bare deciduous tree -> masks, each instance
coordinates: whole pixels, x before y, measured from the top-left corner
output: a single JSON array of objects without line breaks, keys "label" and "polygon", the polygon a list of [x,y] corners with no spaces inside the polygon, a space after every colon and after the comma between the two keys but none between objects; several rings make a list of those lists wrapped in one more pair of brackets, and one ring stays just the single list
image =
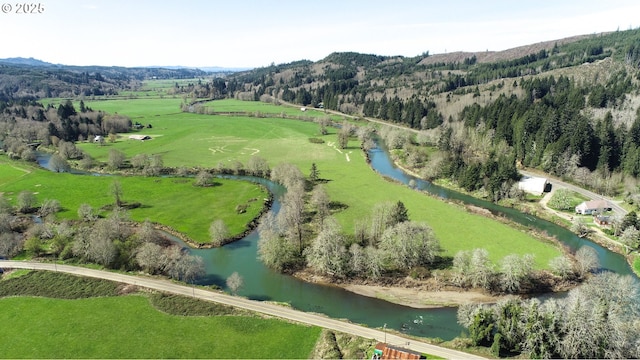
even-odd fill
[{"label": "bare deciduous tree", "polygon": [[621,232],[619,239],[623,244],[627,246],[633,250],[637,249],[640,244],[640,231],[634,226],[630,226],[625,229]]},{"label": "bare deciduous tree", "polygon": [[385,230],[387,229],[387,225],[391,222],[391,218],[392,210],[394,205],[391,201],[376,204],[373,208],[371,216],[369,236],[368,237],[371,245],[376,246],[380,240]]},{"label": "bare deciduous tree", "polygon": [[147,155],[140,153],[142,154],[137,154],[132,157],[131,156],[130,162],[132,166],[136,169],[142,169],[147,165],[149,160]]},{"label": "bare deciduous tree", "polygon": [[3,194],[0,194],[0,214],[10,214],[13,210],[13,208],[6,197],[5,198]]},{"label": "bare deciduous tree", "polygon": [[304,197],[305,193],[302,183],[292,183],[287,189],[287,191],[282,201],[282,207],[278,215],[278,221],[280,225],[286,232],[288,240],[298,244],[298,253],[302,255],[303,247],[303,231],[302,227],[304,219],[304,212],[305,206]]},{"label": "bare deciduous tree", "polygon": [[427,265],[433,262],[438,254],[441,250],[440,245],[431,228],[427,224],[406,221],[399,223],[385,231],[382,236],[380,243],[379,248],[385,252],[385,256],[388,260],[391,270],[406,270],[414,267]]},{"label": "bare deciduous tree", "polygon": [[38,212],[41,217],[45,218],[56,213],[60,211],[61,207],[60,203],[58,200],[52,199],[45,199]]},{"label": "bare deciduous tree", "polygon": [[17,197],[17,210],[22,213],[28,213],[32,211],[36,201],[35,195],[30,191],[24,190],[19,193]]},{"label": "bare deciduous tree", "polygon": [[161,272],[165,267],[167,263],[167,259],[165,251],[162,247],[154,243],[150,242],[145,242],[138,250],[136,254],[136,261],[147,273],[152,274],[156,274]]},{"label": "bare deciduous tree", "polygon": [[209,233],[212,244],[219,246],[223,245],[225,240],[230,236],[229,230],[223,220],[217,219],[211,223],[209,229]]},{"label": "bare deciduous tree", "polygon": [[203,187],[210,186],[212,183],[213,175],[207,171],[205,170],[201,170],[196,176],[194,185]]},{"label": "bare deciduous tree", "polygon": [[304,176],[297,166],[287,163],[280,163],[274,167],[271,171],[271,179],[283,185],[288,189],[298,184],[304,184]]},{"label": "bare deciduous tree", "polygon": [[123,192],[121,183],[117,180],[114,180],[111,184],[109,190],[110,194],[114,197],[116,207],[120,207],[122,204],[122,198]]},{"label": "bare deciduous tree", "polygon": [[260,177],[269,175],[269,166],[266,160],[261,157],[256,155],[252,155],[249,159],[247,163],[247,171],[251,173],[252,175]]},{"label": "bare deciduous tree", "polygon": [[533,270],[533,255],[527,254],[520,256],[515,254],[511,254],[504,257],[501,262],[500,267],[501,274],[500,275],[501,286],[504,291],[513,293],[519,291],[523,283],[529,279]]},{"label": "bare deciduous tree", "polygon": [[593,231],[585,224],[584,220],[580,217],[576,217],[573,221],[570,230],[578,235],[578,236],[583,238],[590,234]]},{"label": "bare deciduous tree", "polygon": [[93,221],[97,219],[98,217],[94,210],[92,206],[86,203],[84,203],[79,206],[78,211],[78,216],[81,220],[88,221]]},{"label": "bare deciduous tree", "polygon": [[573,266],[570,259],[566,256],[562,255],[549,260],[549,266],[552,272],[563,279],[567,279],[574,275]]},{"label": "bare deciduous tree", "polygon": [[262,219],[258,229],[260,236],[258,243],[258,255],[262,262],[268,267],[275,270],[282,271],[290,264],[295,261],[295,246],[288,240],[281,236],[277,220],[273,212],[269,211]]},{"label": "bare deciduous tree", "polygon": [[357,243],[353,243],[349,248],[349,266],[351,271],[354,275],[359,276],[366,274],[367,267],[367,263],[366,254],[363,248]]},{"label": "bare deciduous tree", "polygon": [[576,271],[580,276],[584,276],[588,273],[596,269],[600,266],[597,253],[592,247],[584,246],[577,250],[575,255],[576,261]]},{"label": "bare deciduous tree", "polygon": [[107,267],[114,261],[117,254],[117,251],[112,239],[109,236],[109,231],[106,226],[98,226],[90,236],[89,250],[88,248],[87,256],[90,260]]},{"label": "bare deciduous tree", "polygon": [[24,242],[23,238],[20,234],[11,232],[2,232],[0,235],[0,256],[4,257],[9,258],[13,257],[17,255],[22,251]]},{"label": "bare deciduous tree", "polygon": [[321,185],[316,185],[312,193],[311,202],[316,210],[316,215],[318,219],[320,228],[322,228],[324,220],[329,214],[329,207],[330,201],[329,196],[325,188]]},{"label": "bare deciduous tree", "polygon": [[137,232],[138,239],[143,243],[150,242],[156,242],[158,238],[158,233],[154,227],[153,223],[150,220],[146,219],[139,228]]},{"label": "bare deciduous tree", "polygon": [[202,276],[205,272],[204,263],[201,257],[186,254],[177,246],[171,246],[165,250],[165,255],[167,259],[167,263],[165,267],[165,273],[174,279],[183,281],[190,282]]},{"label": "bare deciduous tree", "polygon": [[368,246],[364,249],[366,254],[367,266],[367,274],[370,278],[375,279],[379,278],[383,270],[384,258],[383,251],[373,246]]},{"label": "bare deciduous tree", "polygon": [[11,221],[13,220],[13,216],[7,213],[0,213],[0,233],[7,233],[11,232],[12,228],[11,227]]},{"label": "bare deciduous tree", "polygon": [[308,266],[317,271],[323,274],[338,277],[343,277],[347,274],[348,268],[348,254],[345,245],[345,240],[340,228],[336,220],[332,218],[327,218],[321,231],[311,245],[305,250],[305,254]]},{"label": "bare deciduous tree", "polygon": [[51,171],[60,173],[61,172],[67,172],[70,170],[70,166],[68,162],[61,156],[57,154],[53,154],[50,158],[49,161],[48,166]]},{"label": "bare deciduous tree", "polygon": [[126,157],[124,153],[118,150],[114,149],[110,149],[108,153],[108,161],[107,159],[108,166],[112,169],[118,169],[122,167],[125,161]]},{"label": "bare deciduous tree", "polygon": [[243,287],[244,283],[244,280],[242,276],[237,273],[239,272],[233,272],[226,280],[226,284],[233,294],[235,295],[239,289]]},{"label": "bare deciduous tree", "polygon": [[144,175],[149,176],[159,176],[164,166],[163,158],[161,154],[154,154],[149,157],[149,161],[143,169]]}]

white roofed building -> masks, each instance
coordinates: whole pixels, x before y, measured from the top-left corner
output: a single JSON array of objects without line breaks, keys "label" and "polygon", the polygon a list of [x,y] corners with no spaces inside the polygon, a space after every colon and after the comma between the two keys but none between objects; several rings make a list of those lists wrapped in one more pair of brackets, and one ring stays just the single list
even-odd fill
[{"label": "white roofed building", "polygon": [[548,178],[537,177],[523,176],[518,183],[518,189],[534,195],[542,195],[545,191],[547,187],[548,183]]}]

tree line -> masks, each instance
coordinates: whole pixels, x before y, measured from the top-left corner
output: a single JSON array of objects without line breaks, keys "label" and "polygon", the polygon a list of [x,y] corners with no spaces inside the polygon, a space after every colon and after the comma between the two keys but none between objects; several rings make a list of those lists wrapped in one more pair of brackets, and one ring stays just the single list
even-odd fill
[{"label": "tree line", "polygon": [[469,345],[489,347],[495,356],[523,356],[530,358],[638,358],[640,354],[640,329],[637,325],[640,320],[640,308],[637,299],[639,287],[632,277],[605,272],[589,279],[581,286],[570,291],[566,297],[558,299],[548,299],[543,302],[537,299],[508,299],[491,306],[481,305],[464,305],[458,309],[458,322],[467,329]]}]

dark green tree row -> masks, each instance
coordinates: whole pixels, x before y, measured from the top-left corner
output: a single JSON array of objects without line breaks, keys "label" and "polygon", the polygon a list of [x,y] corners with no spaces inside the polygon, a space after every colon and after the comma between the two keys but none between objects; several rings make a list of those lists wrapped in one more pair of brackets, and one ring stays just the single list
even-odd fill
[{"label": "dark green tree row", "polygon": [[407,100],[402,100],[396,96],[389,100],[384,96],[378,101],[371,99],[366,100],[363,105],[363,112],[364,116],[378,118],[385,120],[389,120],[396,123],[401,123],[411,128],[418,129],[430,129],[438,127],[444,121],[442,116],[436,109],[436,104],[432,101],[422,101],[415,96]]},{"label": "dark green tree row", "polygon": [[538,167],[561,176],[566,174],[567,168],[585,167],[591,170],[623,171],[634,176],[640,174],[638,151],[640,144],[640,117],[636,117],[634,124],[629,128],[614,123],[611,113],[607,113],[602,119],[591,119],[582,113],[587,103],[600,105],[602,96],[608,104],[618,104],[631,89],[631,81],[628,75],[623,72],[612,77],[613,81],[604,86],[594,86],[587,88],[577,86],[574,81],[562,76],[557,79],[551,77],[522,81],[520,85],[526,92],[526,96],[522,98],[501,96],[494,102],[484,107],[475,104],[464,109],[460,116],[466,127],[476,128],[482,124],[484,131],[494,131],[494,142],[504,141],[515,150],[516,160],[526,166]]}]

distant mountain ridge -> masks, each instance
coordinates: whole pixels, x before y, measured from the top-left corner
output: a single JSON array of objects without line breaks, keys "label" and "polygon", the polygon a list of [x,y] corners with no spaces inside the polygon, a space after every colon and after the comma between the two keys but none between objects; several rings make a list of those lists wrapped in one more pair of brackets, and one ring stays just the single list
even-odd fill
[{"label": "distant mountain ridge", "polygon": [[[0,64],[7,64],[40,67],[64,67],[85,68],[89,68],[104,67],[92,65],[86,66],[55,64],[31,57],[27,58],[21,57],[12,57],[10,58],[0,59]],[[156,65],[152,66],[147,66],[129,67],[132,68],[148,68],[157,69],[157,68],[173,70],[180,70],[184,69],[191,70],[199,70],[214,73],[230,73],[250,70],[253,68],[243,67],[225,67],[213,66],[201,67],[179,66],[169,66]],[[106,67],[113,67],[111,66],[103,66]]]},{"label": "distant mountain ridge", "polygon": [[28,58],[20,57],[14,57],[10,58],[0,59],[0,63],[5,63],[17,65],[38,66],[57,66],[57,65],[37,59],[36,59],[32,57]]}]

